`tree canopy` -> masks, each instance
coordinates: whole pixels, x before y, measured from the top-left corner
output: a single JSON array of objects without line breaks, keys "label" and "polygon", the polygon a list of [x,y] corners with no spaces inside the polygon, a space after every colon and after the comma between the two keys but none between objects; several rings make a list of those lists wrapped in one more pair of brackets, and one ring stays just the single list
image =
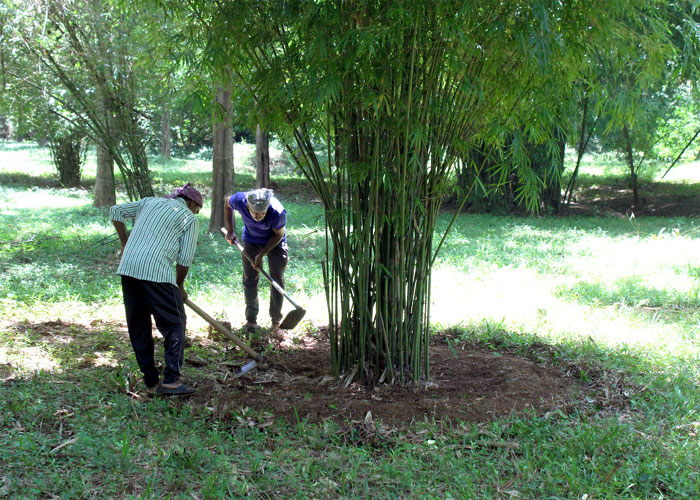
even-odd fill
[{"label": "tree canopy", "polygon": [[[180,122],[205,108],[229,122],[233,114],[276,134],[320,198],[325,210],[327,250],[324,265],[335,373],[352,372],[369,380],[416,380],[429,374],[427,353],[431,266],[443,241],[432,241],[439,209],[459,166],[462,179],[495,189],[510,185],[514,200],[534,212],[547,192],[560,197],[564,145],[586,140],[587,116],[605,115],[604,124],[635,136],[635,123],[652,123],[654,96],[666,95],[677,82],[694,84],[698,59],[698,15],[694,3],[653,0],[525,1],[375,1],[244,0],[233,2],[151,0],[135,7],[127,2],[64,0],[53,2],[2,0],[0,52],[4,88],[12,88],[14,109],[37,114],[41,108],[22,103],[36,96],[52,114],[84,128],[110,152],[121,171],[130,197],[152,194],[146,147],[154,135],[158,115],[166,124],[173,104],[181,114]],[[232,111],[214,99],[216,88],[231,89]],[[30,68],[37,68],[38,79],[26,78]],[[8,48],[18,55],[8,64]],[[639,103],[650,103],[643,113]]]}]

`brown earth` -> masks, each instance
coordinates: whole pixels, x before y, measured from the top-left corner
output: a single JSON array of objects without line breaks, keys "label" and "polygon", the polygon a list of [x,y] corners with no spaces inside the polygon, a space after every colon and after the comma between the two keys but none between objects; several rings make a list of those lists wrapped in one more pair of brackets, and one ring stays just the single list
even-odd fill
[{"label": "brown earth", "polygon": [[641,185],[638,191],[640,200],[639,206],[634,206],[632,190],[627,186],[616,186],[602,185],[578,190],[570,207],[570,213],[574,214],[597,215],[609,215],[630,217],[633,213],[635,217],[642,216],[674,217],[678,216],[693,217],[700,217],[700,189],[687,189],[683,192],[669,183],[657,182],[652,182]]},{"label": "brown earth", "polygon": [[431,382],[415,385],[383,384],[370,388],[354,382],[346,386],[343,379],[337,380],[331,376],[329,345],[321,343],[305,348],[297,347],[278,351],[267,356],[263,365],[237,380],[232,376],[199,382],[195,400],[213,408],[218,415],[244,407],[295,423],[299,420],[318,422],[329,419],[341,423],[348,421],[364,421],[367,417],[394,425],[408,424],[423,421],[461,421],[482,422],[530,409],[541,414],[558,409],[567,408],[581,395],[584,389],[572,375],[537,363],[519,356],[476,348],[450,350],[447,345],[433,345],[430,352]]},{"label": "brown earth", "polygon": [[[547,360],[554,351],[549,345],[533,345],[530,353],[518,354],[507,350],[467,343],[447,342],[448,336],[441,336],[430,348],[431,377],[429,382],[405,385],[385,383],[370,387],[358,383],[332,377],[328,341],[310,339],[278,349],[265,356],[263,364],[240,378],[234,378],[234,365],[241,365],[243,361],[223,364],[208,377],[196,383],[198,391],[191,399],[211,410],[215,418],[237,421],[241,425],[264,427],[280,418],[292,424],[302,421],[313,422],[333,421],[343,425],[380,421],[392,427],[400,427],[424,421],[450,423],[467,422],[486,422],[506,416],[527,412],[546,417],[558,412],[567,413],[574,409],[623,409],[630,391],[619,375],[591,376],[591,369],[565,363],[555,366]],[[191,365],[205,367],[203,360],[187,358]],[[587,373],[588,381],[581,380],[582,373]]]},{"label": "brown earth", "polygon": [[[459,339],[449,333],[436,336],[430,348],[430,381],[417,384],[382,383],[371,387],[331,376],[329,344],[323,333],[284,340],[267,352],[261,365],[239,378],[234,377],[235,369],[246,362],[233,347],[206,337],[194,335],[186,352],[186,380],[197,388],[196,395],[171,401],[176,405],[194,404],[209,412],[211,416],[237,426],[266,427],[281,419],[289,423],[334,421],[353,432],[358,428],[400,428],[425,421],[454,424],[464,421],[480,423],[525,412],[547,418],[560,412],[565,414],[571,411],[625,412],[630,394],[637,389],[620,374],[598,372],[594,369],[559,360],[555,363],[555,348],[544,344],[533,344],[524,352],[517,353],[506,347],[493,344],[487,346]],[[94,321],[89,325],[70,323],[59,320],[42,323],[20,323],[12,325],[11,330],[38,333],[40,343],[49,343],[55,356],[62,350],[75,368],[67,374],[82,381],[81,370],[117,370],[103,365],[100,352],[107,347],[116,349],[117,363],[122,364],[126,357],[133,357],[124,325]],[[143,403],[149,400],[139,376],[135,372],[126,393]],[[10,366],[3,366],[3,376],[12,378]],[[158,346],[155,360],[162,360],[162,350]],[[157,344],[161,343],[161,335],[154,333]]]}]

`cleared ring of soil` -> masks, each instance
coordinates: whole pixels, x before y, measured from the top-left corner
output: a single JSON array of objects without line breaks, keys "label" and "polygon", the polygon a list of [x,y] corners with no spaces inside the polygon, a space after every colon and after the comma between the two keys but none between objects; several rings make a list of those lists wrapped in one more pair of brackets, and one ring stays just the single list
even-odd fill
[{"label": "cleared ring of soil", "polygon": [[528,409],[540,414],[559,409],[566,411],[588,390],[577,378],[577,370],[564,371],[546,366],[522,356],[466,345],[451,347],[438,341],[430,350],[431,380],[426,384],[415,385],[381,384],[371,389],[356,383],[346,386],[343,380],[336,380],[331,375],[330,354],[327,342],[311,342],[306,346],[283,349],[268,355],[262,365],[240,378],[233,378],[233,366],[227,366],[229,374],[198,382],[194,400],[212,409],[215,418],[226,418],[239,414],[242,408],[248,408],[252,419],[251,426],[280,417],[293,425],[300,420],[315,422],[330,420],[342,423],[365,420],[369,416],[390,425],[401,426],[425,420],[485,422]]}]

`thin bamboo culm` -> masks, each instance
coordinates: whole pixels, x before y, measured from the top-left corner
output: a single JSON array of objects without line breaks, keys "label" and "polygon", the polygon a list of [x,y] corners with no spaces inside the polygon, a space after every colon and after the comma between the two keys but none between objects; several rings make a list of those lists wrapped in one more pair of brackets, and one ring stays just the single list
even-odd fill
[{"label": "thin bamboo culm", "polygon": [[[344,72],[339,97],[328,104],[324,126],[327,144],[327,165],[321,166],[310,138],[300,126],[294,134],[297,154],[301,155],[298,165],[321,198],[325,212],[326,254],[323,270],[328,308],[332,363],[334,375],[351,374],[370,383],[384,381],[406,382],[426,379],[429,374],[429,329],[431,266],[434,261],[433,234],[449,174],[460,153],[455,147],[480,111],[478,106],[469,106],[476,98],[477,90],[461,85],[459,76],[445,70],[448,47],[437,32],[420,28],[418,19],[412,25],[402,27],[403,43],[392,47],[390,41],[397,33],[387,34],[387,54],[378,57],[395,65],[386,71],[369,76],[383,98],[368,105],[361,90],[368,85],[367,74]],[[451,112],[456,101],[463,111]],[[353,51],[352,40],[345,50]]]}]

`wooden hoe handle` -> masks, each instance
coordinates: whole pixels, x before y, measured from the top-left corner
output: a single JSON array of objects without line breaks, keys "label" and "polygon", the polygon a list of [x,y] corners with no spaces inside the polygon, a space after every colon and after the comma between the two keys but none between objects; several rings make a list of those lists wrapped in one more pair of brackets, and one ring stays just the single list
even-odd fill
[{"label": "wooden hoe handle", "polygon": [[223,325],[217,321],[188,299],[187,298],[184,302],[193,310],[210,324],[214,328],[233,342],[242,349],[253,359],[257,361],[262,361],[262,356],[254,351],[251,347],[244,342]]}]

